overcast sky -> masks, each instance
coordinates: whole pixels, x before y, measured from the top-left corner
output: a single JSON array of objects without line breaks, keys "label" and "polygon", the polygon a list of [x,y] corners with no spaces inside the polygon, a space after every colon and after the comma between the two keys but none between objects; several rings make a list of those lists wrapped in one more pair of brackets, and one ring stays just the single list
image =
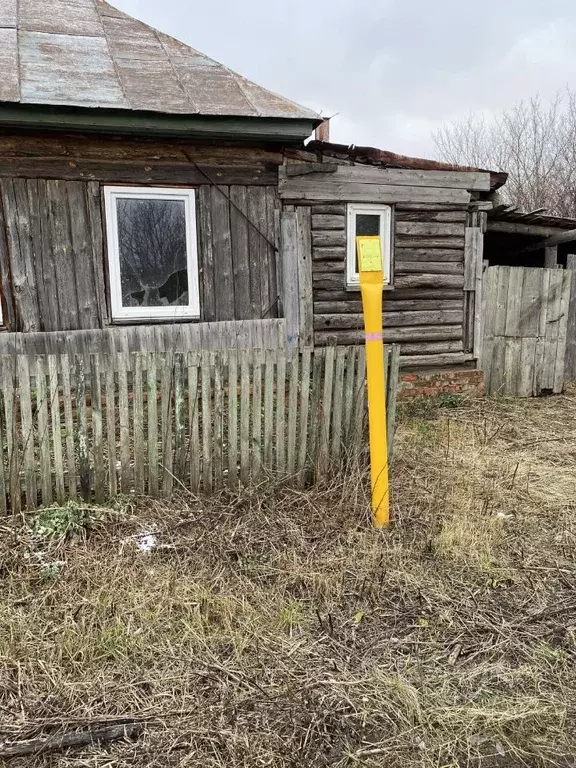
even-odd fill
[{"label": "overcast sky", "polygon": [[576,3],[572,0],[483,0],[479,3],[451,0],[276,0],[111,0],[117,7],[174,36],[261,85],[328,115],[339,114],[333,121],[331,140],[338,142],[371,145],[406,154],[434,156],[432,132],[443,123],[477,111],[494,112],[519,99],[539,92],[545,98],[568,85],[576,86]]}]

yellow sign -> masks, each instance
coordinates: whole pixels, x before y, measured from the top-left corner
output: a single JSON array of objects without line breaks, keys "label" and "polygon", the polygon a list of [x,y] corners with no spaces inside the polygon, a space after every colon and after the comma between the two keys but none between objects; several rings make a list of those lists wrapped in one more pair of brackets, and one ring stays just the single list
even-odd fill
[{"label": "yellow sign", "polygon": [[387,428],[383,339],[383,265],[381,241],[380,237],[357,237],[357,244],[360,281],[364,313],[366,348],[367,378],[372,491],[372,505],[375,526],[381,528],[389,524],[389,486]]},{"label": "yellow sign", "polygon": [[359,272],[378,272],[383,270],[382,245],[380,236],[359,236],[357,239],[357,247],[359,262]]}]

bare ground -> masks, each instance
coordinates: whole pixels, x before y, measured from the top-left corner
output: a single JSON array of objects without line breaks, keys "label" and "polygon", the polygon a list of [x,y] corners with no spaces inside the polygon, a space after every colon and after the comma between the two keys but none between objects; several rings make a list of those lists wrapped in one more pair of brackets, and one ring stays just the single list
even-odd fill
[{"label": "bare ground", "polygon": [[[404,411],[398,437],[394,484],[394,524],[388,532],[374,532],[369,523],[365,477],[357,470],[306,493],[277,487],[271,480],[249,493],[203,500],[183,496],[167,504],[124,500],[111,510],[63,509],[0,527],[0,754],[2,743],[116,722],[141,724],[141,733],[135,740],[7,760],[9,768],[236,767],[275,767],[455,768],[459,766],[575,766],[576,750],[576,391],[564,396],[532,401],[487,400],[470,403],[419,403]],[[148,554],[138,548],[152,542],[137,537],[151,532],[157,545]]]}]

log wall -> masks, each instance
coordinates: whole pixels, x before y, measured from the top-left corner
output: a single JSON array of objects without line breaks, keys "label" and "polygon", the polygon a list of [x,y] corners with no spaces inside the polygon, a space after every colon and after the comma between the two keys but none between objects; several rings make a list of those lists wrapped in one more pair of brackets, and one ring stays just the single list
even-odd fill
[{"label": "log wall", "polygon": [[[394,286],[384,292],[384,317],[385,339],[388,343],[401,343],[403,356],[430,357],[430,362],[441,356],[456,362],[464,362],[468,359],[464,345],[464,259],[467,210],[421,204],[415,211],[413,204],[395,206]],[[346,204],[312,204],[312,236],[314,315],[315,344],[345,344],[364,341],[361,291],[346,288]]]}]

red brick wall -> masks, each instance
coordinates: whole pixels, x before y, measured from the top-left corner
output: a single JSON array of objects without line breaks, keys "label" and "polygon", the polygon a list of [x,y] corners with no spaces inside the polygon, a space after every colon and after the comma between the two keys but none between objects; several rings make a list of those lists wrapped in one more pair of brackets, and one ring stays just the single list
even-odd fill
[{"label": "red brick wall", "polygon": [[439,371],[424,373],[401,373],[400,378],[399,398],[404,400],[419,397],[432,397],[442,394],[456,394],[468,397],[480,397],[485,394],[483,372],[476,370],[466,370]]}]

